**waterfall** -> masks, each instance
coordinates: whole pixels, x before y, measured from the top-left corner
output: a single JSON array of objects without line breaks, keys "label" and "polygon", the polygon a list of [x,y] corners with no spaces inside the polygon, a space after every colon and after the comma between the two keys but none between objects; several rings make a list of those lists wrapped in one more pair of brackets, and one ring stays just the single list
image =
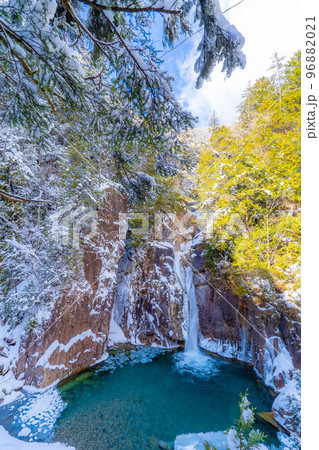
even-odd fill
[{"label": "waterfall", "polygon": [[199,318],[197,302],[193,280],[193,274],[192,269],[189,267],[185,269],[183,280],[184,282],[184,299],[185,303],[188,307],[185,312],[187,323],[187,331],[185,339],[185,351],[177,354],[175,358],[176,362],[176,366],[179,371],[185,373],[185,372],[202,379],[207,379],[219,373],[218,364],[210,357],[203,352],[199,347]]},{"label": "waterfall", "polygon": [[246,360],[247,346],[247,340],[246,331],[244,331],[242,336],[241,351],[241,355],[243,360]]},{"label": "waterfall", "polygon": [[188,328],[186,346],[185,350],[185,354],[190,355],[196,355],[200,354],[198,343],[199,326],[199,322],[197,302],[195,292],[195,288],[193,282],[193,277],[192,270],[190,267],[186,269],[186,292],[188,303]]},{"label": "waterfall", "polygon": [[193,280],[193,272],[192,268],[183,266],[179,252],[175,252],[175,256],[174,265],[176,277],[183,291],[184,303],[183,312],[184,316],[183,329],[183,333],[185,341],[185,350],[176,354],[175,359],[175,366],[178,371],[182,373],[186,373],[197,378],[208,379],[217,375],[220,371],[219,366],[221,364],[203,352],[199,346],[199,315],[196,296],[195,287]]}]

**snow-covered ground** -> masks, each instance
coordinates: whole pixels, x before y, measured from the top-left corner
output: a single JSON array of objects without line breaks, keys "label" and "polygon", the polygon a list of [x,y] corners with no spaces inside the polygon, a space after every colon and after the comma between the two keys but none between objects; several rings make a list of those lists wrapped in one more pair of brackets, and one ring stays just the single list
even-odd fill
[{"label": "snow-covered ground", "polygon": [[[237,450],[240,448],[236,446],[231,447],[228,439],[227,441],[227,434],[221,431],[217,431],[219,432],[214,432],[185,434],[177,436],[175,440],[174,446],[174,450],[203,450],[203,445],[205,441],[213,445],[216,450]],[[298,448],[293,440],[289,437],[281,433],[278,433],[277,436],[280,442],[280,446],[278,447],[273,446],[269,447],[263,444],[259,444],[259,447],[255,447],[255,450],[295,450]]]},{"label": "snow-covered ground", "polygon": [[0,426],[0,442],[1,450],[25,450],[23,449],[30,450],[64,450],[67,448],[71,450],[75,450],[75,447],[67,447],[66,445],[58,443],[46,444],[48,443],[31,443],[20,440],[13,437],[9,435],[9,433],[5,430],[3,426]]}]

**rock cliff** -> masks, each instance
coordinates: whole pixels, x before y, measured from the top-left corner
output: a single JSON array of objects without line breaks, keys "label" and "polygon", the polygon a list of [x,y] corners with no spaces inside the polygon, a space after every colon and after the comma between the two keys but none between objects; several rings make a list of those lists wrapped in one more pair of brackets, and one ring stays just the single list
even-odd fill
[{"label": "rock cliff", "polygon": [[[15,340],[15,352],[8,352],[4,361],[4,371],[27,384],[39,387],[44,387],[90,366],[105,356],[108,344],[109,328],[117,280],[117,269],[124,250],[124,239],[120,239],[118,230],[119,226],[119,213],[127,212],[128,204],[127,199],[117,191],[113,186],[106,191],[104,202],[99,211],[98,222],[98,232],[92,243],[84,249],[84,258],[80,265],[78,275],[73,284],[73,288],[62,293],[52,308],[46,315],[42,323],[34,329],[19,336]],[[10,338],[17,333],[8,327],[8,334]]]},{"label": "rock cliff", "polygon": [[290,369],[296,368],[300,369],[301,360],[300,355],[300,312],[297,307],[284,301],[277,301],[273,304],[264,301],[260,298],[243,297],[233,294],[232,290],[224,284],[218,283],[211,279],[205,268],[204,258],[201,244],[193,248],[192,264],[194,272],[194,279],[195,289],[199,310],[199,325],[202,337],[201,344],[203,348],[227,357],[233,358],[251,363],[267,384],[277,390],[284,386],[286,376]]}]

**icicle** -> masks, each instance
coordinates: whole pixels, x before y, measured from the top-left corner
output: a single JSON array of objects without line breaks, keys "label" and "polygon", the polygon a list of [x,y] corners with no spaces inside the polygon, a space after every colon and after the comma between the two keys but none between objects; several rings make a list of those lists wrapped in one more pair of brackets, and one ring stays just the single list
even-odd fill
[{"label": "icicle", "polygon": [[247,340],[246,331],[243,332],[241,347],[243,348],[241,350],[242,358],[245,362],[246,358],[247,348]]}]

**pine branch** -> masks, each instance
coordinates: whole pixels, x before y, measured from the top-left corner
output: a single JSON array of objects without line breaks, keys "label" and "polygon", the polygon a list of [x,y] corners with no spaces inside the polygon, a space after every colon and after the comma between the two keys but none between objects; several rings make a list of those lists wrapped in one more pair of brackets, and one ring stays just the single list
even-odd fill
[{"label": "pine branch", "polygon": [[[30,76],[32,80],[36,85],[40,85],[40,82],[34,78],[37,71],[32,70],[28,65],[26,61],[11,47],[7,34],[13,39],[21,45],[32,55],[36,54],[42,62],[46,63],[45,58],[33,47],[15,31],[10,28],[7,24],[0,20],[0,27],[3,32],[3,36],[0,35],[0,39],[6,47],[8,47],[13,57],[17,59],[23,68],[26,73]],[[44,94],[48,102],[51,107],[52,113],[56,113],[56,109],[54,104],[50,98],[48,92],[44,87],[40,87],[41,92]],[[61,95],[54,91],[51,93],[62,101],[66,100]],[[57,72],[67,83],[67,79],[58,71]],[[17,74],[19,77],[19,72],[16,67]]]},{"label": "pine branch", "polygon": [[[104,7],[100,9],[104,17],[109,24],[112,29],[118,37],[120,41],[138,69],[141,73],[150,89],[155,97],[153,89],[152,84],[147,74],[145,69],[141,66],[138,60],[134,55],[132,50],[127,43],[120,33],[115,25],[110,19],[105,12],[105,10],[110,8]],[[105,44],[94,37],[91,33],[77,16],[72,6],[68,0],[61,0],[64,6],[70,13],[74,19],[80,29],[82,29],[93,42],[97,44],[105,56],[109,59],[109,57],[103,48],[101,44]],[[91,6],[98,6],[93,2]],[[86,0],[80,0],[85,3],[86,3]],[[114,43],[106,43],[110,45]]]},{"label": "pine branch", "polygon": [[129,46],[128,44],[122,36],[115,25],[108,17],[105,13],[104,10],[102,13],[106,20],[109,24],[118,37],[122,44],[140,72],[141,72],[146,81],[154,96],[154,92],[153,90],[151,81],[150,81],[145,69],[142,68],[138,60],[134,55],[133,51],[132,50]]},{"label": "pine branch", "polygon": [[72,16],[78,26],[79,29],[83,32],[96,44],[107,59],[110,59],[108,54],[107,53],[104,48],[104,46],[113,47],[115,43],[113,42],[107,42],[101,41],[94,36],[88,29],[84,24],[81,19],[79,19],[72,6],[69,1],[70,0],[62,0],[62,3],[67,10]]}]

